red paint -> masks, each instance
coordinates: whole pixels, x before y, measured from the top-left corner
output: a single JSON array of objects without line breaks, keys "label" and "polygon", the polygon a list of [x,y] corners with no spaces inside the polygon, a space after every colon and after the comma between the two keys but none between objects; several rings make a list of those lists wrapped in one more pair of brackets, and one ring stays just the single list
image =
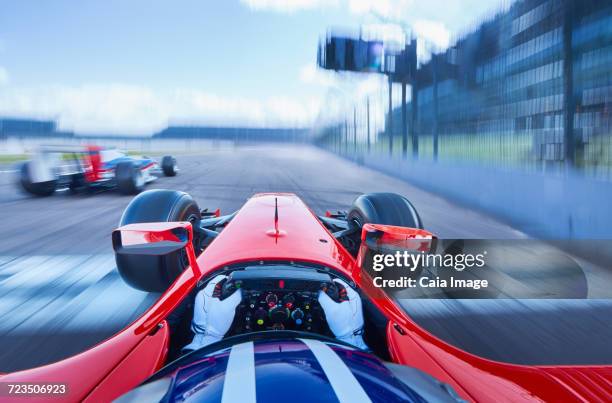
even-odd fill
[{"label": "red paint", "polygon": [[86,181],[92,183],[100,179],[101,176],[102,164],[100,152],[101,148],[102,147],[90,145],[86,147],[87,152],[84,156],[82,161],[84,165],[85,171],[84,175]]},{"label": "red paint", "polygon": [[110,401],[120,396],[123,390],[129,390],[139,385],[144,378],[148,377],[164,364],[167,354],[170,335],[168,327],[165,321],[159,325],[159,329],[154,329],[152,334],[146,336],[122,362],[85,398],[84,402],[93,402]]},{"label": "red paint", "polygon": [[158,162],[153,161],[141,168],[141,171],[144,170],[148,169],[158,164],[156,163]]},{"label": "red paint", "polygon": [[[381,290],[374,287],[367,274],[361,273],[354,259],[318,220],[299,198],[290,194],[259,194],[250,199],[221,233],[196,260],[190,242],[186,248],[193,267],[185,271],[149,310],[120,333],[87,351],[57,363],[25,371],[0,376],[1,382],[63,382],[68,384],[70,395],[62,400],[71,401],[87,399],[91,401],[108,401],[126,392],[141,382],[163,365],[168,339],[167,330],[157,328],[174,308],[190,293],[199,278],[229,264],[244,261],[271,260],[290,260],[311,262],[325,265],[351,277],[361,287],[363,292],[388,319],[387,336],[391,358],[395,362],[416,367],[449,384],[465,399],[472,401],[542,401],[560,402],[612,400],[612,366],[525,366],[500,363],[478,357],[449,345],[420,327]],[[162,224],[143,224],[121,228],[122,234],[136,242],[155,242],[169,236],[168,231],[174,226],[186,223],[166,223]],[[270,237],[267,232],[274,231],[273,215],[275,198],[278,198],[279,226],[284,236]],[[27,397],[28,402],[36,400]]]},{"label": "red paint", "polygon": [[[197,259],[201,269],[206,274],[224,265],[244,261],[269,260],[297,260],[325,265],[333,268],[349,276],[356,267],[354,259],[318,220],[303,202],[295,195],[278,193],[280,194],[258,194],[249,199],[223,231]],[[279,220],[279,229],[283,236],[268,236],[268,230],[274,232],[274,197],[278,198]],[[322,242],[318,239],[323,239],[328,242]]]}]

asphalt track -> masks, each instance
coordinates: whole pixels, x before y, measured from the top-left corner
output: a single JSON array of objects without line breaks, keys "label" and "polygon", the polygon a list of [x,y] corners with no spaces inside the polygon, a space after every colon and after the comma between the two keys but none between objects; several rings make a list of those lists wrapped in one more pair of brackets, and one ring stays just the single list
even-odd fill
[{"label": "asphalt track", "polygon": [[[87,196],[61,193],[49,198],[32,198],[16,189],[10,166],[0,168],[0,222],[2,227],[0,252],[0,372],[14,371],[54,361],[82,351],[117,332],[147,308],[157,297],[134,290],[123,284],[114,267],[110,236],[130,198],[110,192]],[[169,188],[190,192],[202,207],[219,208],[225,213],[237,210],[252,193],[277,191],[297,193],[317,214],[329,210],[346,209],[357,195],[365,192],[390,191],[407,195],[416,206],[427,228],[445,238],[525,238],[524,234],[492,218],[462,207],[393,178],[351,163],[309,146],[268,145],[195,151],[197,155],[179,155],[180,174],[174,178],[161,178],[149,188]],[[489,358],[529,364],[577,364],[612,363],[612,327],[608,326],[612,311],[612,300],[444,300],[404,299],[402,303],[415,320],[437,335],[465,349]],[[609,274],[596,268],[587,268],[590,289],[597,290],[591,297],[604,295],[610,279]]]}]

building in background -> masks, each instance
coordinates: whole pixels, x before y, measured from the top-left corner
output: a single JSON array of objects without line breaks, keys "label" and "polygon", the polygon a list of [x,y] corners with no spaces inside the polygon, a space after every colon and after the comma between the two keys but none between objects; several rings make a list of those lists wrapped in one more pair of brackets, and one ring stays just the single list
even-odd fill
[{"label": "building in background", "polygon": [[72,132],[58,131],[56,121],[43,120],[8,118],[0,118],[0,138],[45,138],[52,139],[56,138],[95,139],[200,139],[251,142],[263,141],[268,142],[303,142],[309,140],[310,131],[306,129],[288,128],[264,128],[193,126],[170,126],[154,134],[142,136],[130,135],[108,134],[84,135]]},{"label": "building in background", "polygon": [[10,136],[17,137],[30,137],[34,136],[39,137],[60,137],[72,136],[72,133],[58,132],[56,122],[49,120],[42,120],[15,118],[0,118],[0,138],[6,138]]},{"label": "building in background", "polygon": [[153,138],[168,139],[202,139],[225,140],[247,142],[263,141],[272,142],[302,142],[307,140],[310,131],[305,129],[283,128],[259,128],[237,127],[186,126],[169,126],[169,127],[153,135]]},{"label": "building in background", "polygon": [[[612,178],[612,136],[610,113],[612,102],[612,2],[603,0],[521,0],[483,23],[441,54],[433,55],[429,61],[420,65],[416,75],[417,99],[415,131],[418,136],[418,159],[456,160],[549,171],[564,171],[568,166],[598,177]],[[354,117],[348,116],[343,124],[329,130],[325,142],[349,153],[366,147],[351,148],[341,143],[358,139],[363,145],[366,136],[349,126]],[[386,125],[385,133],[379,133],[377,140],[384,145],[372,148],[376,152],[399,151],[399,147],[385,147],[384,142],[400,143],[403,129],[401,108],[396,107]],[[413,104],[408,101],[408,116],[412,116]]]}]

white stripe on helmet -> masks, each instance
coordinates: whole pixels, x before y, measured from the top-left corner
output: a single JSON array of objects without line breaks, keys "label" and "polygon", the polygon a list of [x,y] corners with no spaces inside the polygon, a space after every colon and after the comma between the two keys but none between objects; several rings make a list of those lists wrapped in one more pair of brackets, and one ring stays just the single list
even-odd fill
[{"label": "white stripe on helmet", "polygon": [[340,357],[326,344],[320,341],[311,339],[300,339],[303,343],[307,345],[321,366],[331,385],[338,399],[342,403],[372,402],[361,385]]},{"label": "white stripe on helmet", "polygon": [[253,342],[248,342],[233,346],[230,352],[224,381],[222,397],[222,403],[256,403],[256,397],[255,364]]}]

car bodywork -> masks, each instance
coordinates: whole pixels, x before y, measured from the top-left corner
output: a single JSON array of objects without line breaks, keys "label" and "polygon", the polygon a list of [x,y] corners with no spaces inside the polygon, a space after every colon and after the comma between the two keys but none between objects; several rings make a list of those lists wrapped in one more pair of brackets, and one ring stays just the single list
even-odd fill
[{"label": "car bodywork", "polygon": [[157,161],[149,157],[145,156],[129,155],[123,152],[113,148],[104,148],[97,146],[87,146],[87,151],[88,159],[85,159],[88,169],[85,170],[88,173],[90,182],[108,181],[114,179],[114,171],[119,163],[130,161],[142,172],[146,183],[153,182],[156,178],[153,174],[157,174],[161,173],[160,167]]},{"label": "car bodywork", "polygon": [[[359,267],[357,261],[330,230],[323,217],[318,217],[294,194],[256,194],[239,211],[229,216],[204,218],[211,223],[225,227],[196,259],[190,242],[186,242],[191,264],[143,315],[115,336],[76,356],[45,366],[1,376],[0,382],[56,382],[68,385],[69,395],[62,397],[67,400],[106,401],[113,399],[137,386],[164,365],[168,352],[170,334],[166,318],[201,281],[221,271],[230,264],[248,261],[288,261],[297,260],[326,266],[353,280],[387,319],[385,335],[391,361],[416,368],[449,385],[464,399],[471,401],[565,401],[607,401],[612,395],[612,368],[607,366],[521,366],[492,361],[470,354],[444,342],[421,327],[387,294],[375,287]],[[165,223],[153,225],[135,225],[120,229],[135,240],[153,236],[144,228],[163,234],[175,228],[188,229],[191,241],[192,232],[190,223]],[[276,207],[278,221],[273,219]]]}]

